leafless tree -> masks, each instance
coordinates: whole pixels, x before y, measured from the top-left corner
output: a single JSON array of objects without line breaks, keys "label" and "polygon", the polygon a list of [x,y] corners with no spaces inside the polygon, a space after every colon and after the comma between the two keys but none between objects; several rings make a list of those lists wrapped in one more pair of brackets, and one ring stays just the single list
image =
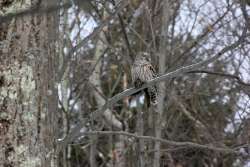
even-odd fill
[{"label": "leafless tree", "polygon": [[[9,167],[16,166],[73,167],[77,166],[92,167],[146,167],[241,166],[245,167],[250,164],[249,154],[250,128],[250,80],[249,76],[250,62],[249,56],[250,30],[249,2],[245,0],[225,0],[221,1],[211,0],[192,1],[188,0],[89,0],[43,0],[22,0],[5,0],[0,2],[0,166]],[[134,87],[130,70],[137,54],[143,52],[150,56],[152,67],[156,67],[157,76],[152,77],[141,85]],[[140,91],[158,87],[157,106],[147,105],[146,96]]]}]

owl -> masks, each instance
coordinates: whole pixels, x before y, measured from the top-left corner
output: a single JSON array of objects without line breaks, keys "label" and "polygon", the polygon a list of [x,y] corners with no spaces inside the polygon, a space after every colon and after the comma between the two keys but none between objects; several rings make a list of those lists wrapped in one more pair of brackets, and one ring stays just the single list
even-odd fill
[{"label": "owl", "polygon": [[[136,89],[140,87],[145,83],[150,80],[156,77],[156,72],[152,65],[148,54],[144,52],[140,52],[136,57],[131,69],[132,81]],[[154,84],[154,86],[150,86],[147,88],[146,88],[143,90],[145,94],[145,98],[147,102],[147,106],[150,107],[151,103],[152,105],[156,105],[157,103],[157,88]]]}]

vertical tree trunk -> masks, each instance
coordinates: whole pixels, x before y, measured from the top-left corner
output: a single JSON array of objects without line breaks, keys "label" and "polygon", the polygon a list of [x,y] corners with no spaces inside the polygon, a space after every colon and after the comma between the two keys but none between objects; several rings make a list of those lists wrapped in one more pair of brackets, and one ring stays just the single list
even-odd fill
[{"label": "vertical tree trunk", "polygon": [[[141,103],[140,105],[140,95],[138,95],[137,98],[137,129],[136,127],[137,131],[137,135],[139,136],[143,136],[144,134],[144,129],[143,112],[143,107]],[[145,144],[143,139],[138,139],[138,144],[137,148],[138,156],[138,166],[143,167],[145,166],[145,161],[144,150]]]},{"label": "vertical tree trunk", "polygon": [[[94,63],[98,62],[94,71],[93,72],[90,79],[91,83],[95,86],[98,91],[98,92],[96,90],[94,93],[95,98],[99,107],[105,104],[105,99],[101,96],[99,92],[103,92],[101,86],[101,78],[100,80],[101,72],[101,64],[99,60],[105,48],[103,41],[105,41],[105,37],[103,32],[101,32],[99,36],[103,40],[98,40],[96,45],[96,49],[94,57]],[[118,141],[115,145],[115,151],[118,155],[114,158],[115,160],[115,166],[120,167],[125,167],[124,145],[124,137],[123,136],[119,137]],[[103,116],[106,123],[117,130],[121,130],[122,128],[122,124],[114,115],[110,109],[106,109],[103,113]],[[96,144],[97,137],[93,135],[93,140],[96,141],[91,143],[91,150],[90,159],[91,167],[97,166],[96,165],[96,163],[93,157],[96,153]],[[105,18],[106,13],[104,11],[104,17],[102,18]],[[111,165],[113,165],[112,162]]]},{"label": "vertical tree trunk", "polygon": [[[170,17],[170,13],[171,7],[168,0],[164,0],[163,5],[162,18],[161,37],[160,46],[159,68],[159,72],[160,74],[165,73],[166,69],[166,65],[167,47],[167,36],[169,25]],[[159,100],[157,108],[158,111],[156,116],[155,127],[155,135],[157,138],[161,138],[162,126],[162,119],[161,119],[163,111],[165,107],[164,105],[165,103],[164,101],[166,94],[165,95],[166,89],[166,83],[162,82],[161,82],[159,86],[159,92],[160,92],[159,96]],[[160,161],[161,157],[160,150],[160,142],[157,142],[156,141],[154,151],[155,149],[154,160],[154,167],[160,167]]]},{"label": "vertical tree trunk", "polygon": [[[101,65],[99,61],[94,71],[90,78],[90,82],[95,86],[98,91],[98,92],[96,92],[95,90],[94,95],[97,102],[98,106],[101,106],[105,104],[105,99],[98,93],[99,92],[102,92],[101,85],[100,75]],[[104,121],[105,119],[106,123],[117,130],[121,130],[122,128],[122,124],[113,114],[110,109],[108,109],[103,112]],[[104,45],[102,42],[102,40],[99,40],[96,45],[96,49],[95,53],[94,62],[95,63],[99,60],[104,50]],[[94,157],[96,153],[96,144],[97,137],[95,136],[93,136],[93,141],[96,141],[91,143],[91,147],[90,162],[92,167],[96,166],[96,161],[95,163]],[[124,157],[123,152],[124,148],[124,142],[121,138],[117,144],[117,148],[121,154],[121,155],[117,156],[120,158]],[[116,162],[118,163],[121,164],[125,164],[125,162],[120,160]],[[104,35],[102,32],[100,35],[100,38],[104,39]],[[116,165],[119,166],[118,164]]]},{"label": "vertical tree trunk", "polygon": [[[55,42],[57,31],[57,12],[48,14],[28,15],[14,19],[0,25],[1,32],[0,37],[0,41],[3,41],[3,45],[0,51],[0,75],[3,81],[0,87],[0,148],[0,166],[16,167],[21,166],[27,166],[31,167],[36,166],[56,166],[54,151],[55,149],[55,141],[57,133],[57,88],[55,87],[56,77],[55,73],[57,69],[56,58]],[[22,1],[19,8],[14,8],[18,6],[15,1],[7,7],[7,11],[12,9],[19,10],[26,9],[32,5],[35,1]],[[45,0],[40,5],[44,7],[50,5],[49,0]]]}]

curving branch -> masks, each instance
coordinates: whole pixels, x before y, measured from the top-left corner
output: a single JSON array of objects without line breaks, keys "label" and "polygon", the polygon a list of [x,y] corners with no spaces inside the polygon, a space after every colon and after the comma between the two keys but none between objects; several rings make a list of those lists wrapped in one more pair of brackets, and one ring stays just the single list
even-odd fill
[{"label": "curving branch", "polygon": [[[182,75],[190,72],[191,71],[200,69],[205,67],[209,64],[215,61],[220,58],[223,54],[229,51],[234,49],[244,42],[245,36],[246,38],[247,27],[245,26],[242,33],[241,37],[234,43],[228,46],[227,46],[220,51],[214,56],[208,59],[191,65],[185,66],[176,70],[162,75],[152,80],[145,84],[140,88],[139,89],[131,88],[124,91],[116,95],[111,98],[102,106],[94,112],[91,115],[93,119],[102,115],[102,112],[114,105],[117,102],[127,96],[129,96],[139,91],[144,89],[149,86],[154,85],[159,82],[163,82],[172,78],[183,76]],[[77,126],[72,129],[68,136],[67,136],[59,142],[59,149],[64,148],[67,144],[71,142],[77,137],[81,135],[80,131],[83,126],[83,122],[80,122]]]},{"label": "curving branch", "polygon": [[244,86],[250,86],[250,83],[247,83],[243,81],[240,77],[235,75],[229,74],[218,72],[209,71],[203,70],[193,70],[195,71],[191,71],[187,73],[203,73],[213,75],[224,77],[228,77],[227,78],[236,80],[237,83]]},{"label": "curving branch", "polygon": [[[194,70],[196,70],[202,68],[215,61],[219,58],[225,53],[230,50],[232,50],[239,46],[244,40],[246,31],[246,29],[244,29],[242,37],[239,40],[232,44],[224,48],[214,56],[206,60],[191,65],[185,66],[176,70],[162,75],[150,81],[146,84],[144,84],[141,88],[137,89],[133,88],[128,89],[114,96],[110,99],[107,102],[103,107],[107,107],[111,106],[120,100],[125,97],[133,94],[139,91],[144,89],[149,86],[155,85],[156,83],[160,82],[173,78],[178,77],[186,73],[188,73]],[[96,111],[97,113],[100,109]]]},{"label": "curving branch", "polygon": [[111,20],[115,18],[117,14],[123,10],[128,4],[128,1],[124,1],[124,0],[117,4],[117,5],[114,12],[109,16],[102,21],[99,26],[94,29],[92,33],[91,33],[86,37],[70,50],[69,51],[65,57],[65,60],[62,65],[62,69],[60,71],[58,75],[58,80],[62,80],[62,78],[65,72],[70,61],[69,61],[71,56],[78,50],[88,43],[89,41],[94,39],[103,29],[104,28],[109,25]]},{"label": "curving branch", "polygon": [[146,140],[153,141],[157,141],[162,143],[165,144],[178,147],[191,148],[213,151],[222,153],[227,154],[240,154],[239,150],[241,149],[239,148],[244,148],[245,146],[232,148],[226,147],[220,147],[214,146],[210,144],[204,145],[192,142],[181,142],[173,141],[165,139],[155,137],[151,136],[142,136],[135,134],[123,131],[90,131],[86,132],[80,133],[85,136],[98,135],[121,135],[131,137],[133,138]]}]

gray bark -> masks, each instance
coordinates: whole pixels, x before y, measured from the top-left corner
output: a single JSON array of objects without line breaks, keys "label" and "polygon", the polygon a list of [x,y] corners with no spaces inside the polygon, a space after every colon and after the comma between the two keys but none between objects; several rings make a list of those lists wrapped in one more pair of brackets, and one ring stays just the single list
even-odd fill
[{"label": "gray bark", "polygon": [[[138,107],[137,112],[137,133],[139,136],[143,136],[144,130],[143,112],[143,107],[141,103],[140,105],[140,99],[139,101],[140,96],[137,96],[137,109]],[[138,153],[138,157],[139,161],[138,162],[138,166],[143,167],[145,166],[145,162],[144,149],[145,144],[143,139],[139,139],[138,142],[138,147],[137,151]]]},{"label": "gray bark", "polygon": [[[160,45],[159,67],[159,73],[162,74],[166,72],[166,67],[167,53],[167,49],[168,31],[171,13],[171,6],[168,0],[164,0],[163,4],[162,20],[161,35],[162,37]],[[162,116],[165,106],[164,107],[165,102],[166,90],[166,83],[161,82],[159,85],[159,93],[160,91],[158,102],[155,125],[155,135],[157,138],[161,138],[162,126]],[[154,167],[160,167],[160,165],[161,151],[160,153],[161,143],[159,142],[155,142],[154,151],[155,149],[154,160]]]},{"label": "gray bark", "polygon": [[[90,81],[92,84],[98,91],[94,91],[94,95],[97,102],[98,106],[100,106],[104,105],[106,101],[105,100],[99,93],[100,92],[102,92],[101,85],[100,75],[101,75],[100,71],[101,69],[101,65],[100,61],[99,61],[93,73],[90,78]],[[107,125],[116,129],[121,130],[122,128],[122,124],[113,114],[110,109],[106,109],[103,113],[102,115]],[[95,167],[96,165],[95,159],[94,158],[97,152],[96,149],[96,140],[97,140],[96,136],[92,136],[91,149],[90,147],[91,152],[90,157],[90,161],[91,167]],[[94,57],[94,62],[96,63],[100,58],[104,50],[105,45],[103,44],[101,40],[99,40],[98,41],[96,45],[96,49]],[[118,150],[121,150],[119,149],[123,150],[122,146],[125,146],[123,145],[123,141],[122,139],[121,143],[117,143],[118,145]],[[102,39],[104,39],[104,34],[102,33],[101,32],[100,37]],[[119,157],[123,157],[122,151],[121,151]],[[116,162],[123,163],[120,160]]]},{"label": "gray bark", "polygon": [[[57,23],[57,13],[53,13],[47,18],[48,14],[40,15],[27,15],[24,17],[15,18],[7,23],[1,23],[0,28],[7,33],[4,35],[0,36],[1,41],[5,41],[1,51],[1,68],[0,76],[5,79],[0,88],[0,104],[1,108],[0,121],[0,143],[1,147],[0,154],[0,158],[1,166],[27,166],[31,167],[40,166],[56,166],[56,160],[54,155],[57,124],[57,88],[55,87],[56,77],[56,58],[55,42],[57,31],[56,27]],[[8,11],[13,10],[25,9],[31,6],[32,1],[24,1],[19,7],[15,2],[8,7]],[[46,6],[50,4],[49,1],[43,1],[41,5]]]}]

